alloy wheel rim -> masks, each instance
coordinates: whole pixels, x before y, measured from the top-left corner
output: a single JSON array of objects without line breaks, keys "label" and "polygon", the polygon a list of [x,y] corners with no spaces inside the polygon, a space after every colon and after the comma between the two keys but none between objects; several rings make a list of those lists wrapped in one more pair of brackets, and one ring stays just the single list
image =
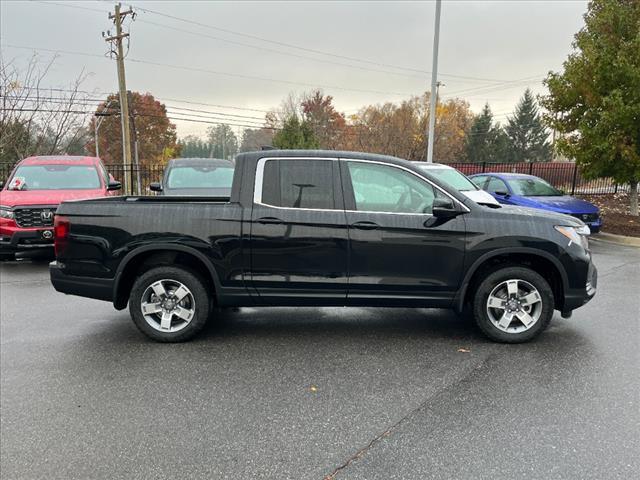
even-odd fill
[{"label": "alloy wheel rim", "polygon": [[543,305],[540,293],[531,283],[520,279],[509,279],[498,284],[489,295],[486,302],[486,310],[489,318],[493,325],[503,332],[517,334],[531,329],[540,320]]},{"label": "alloy wheel rim", "polygon": [[183,284],[177,280],[163,279],[154,282],[146,288],[142,296],[140,307],[144,318],[148,325],[158,331],[165,333],[175,333],[185,328],[192,320],[195,314],[195,301],[192,292]]}]

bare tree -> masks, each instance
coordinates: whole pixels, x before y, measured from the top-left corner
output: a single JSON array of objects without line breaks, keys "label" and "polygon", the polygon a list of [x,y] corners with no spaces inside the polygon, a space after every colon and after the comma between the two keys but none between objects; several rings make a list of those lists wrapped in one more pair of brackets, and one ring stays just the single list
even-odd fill
[{"label": "bare tree", "polygon": [[29,155],[41,155],[64,154],[71,148],[77,149],[79,138],[86,134],[86,123],[92,112],[88,93],[80,90],[82,84],[88,75],[83,71],[65,88],[44,88],[43,84],[58,56],[43,61],[36,53],[27,62],[24,67],[20,67],[15,59],[5,62],[0,54],[0,162],[14,162]]}]

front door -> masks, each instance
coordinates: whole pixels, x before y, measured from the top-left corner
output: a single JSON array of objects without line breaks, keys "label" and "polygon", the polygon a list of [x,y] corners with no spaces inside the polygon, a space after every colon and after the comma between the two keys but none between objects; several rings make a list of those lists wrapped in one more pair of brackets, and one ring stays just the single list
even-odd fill
[{"label": "front door", "polygon": [[426,304],[445,307],[450,305],[461,280],[464,257],[465,227],[463,215],[445,220],[435,218],[431,213],[435,196],[452,199],[416,173],[399,166],[360,160],[341,160],[341,166],[345,199],[347,222],[349,226],[350,249],[348,302],[351,306],[375,303],[386,305]]},{"label": "front door", "polygon": [[260,303],[272,305],[303,303],[311,296],[316,304],[343,305],[346,299],[348,239],[338,160],[314,158],[277,158],[260,160],[257,167],[254,200],[251,217],[250,244],[251,258],[250,275],[251,283]]}]

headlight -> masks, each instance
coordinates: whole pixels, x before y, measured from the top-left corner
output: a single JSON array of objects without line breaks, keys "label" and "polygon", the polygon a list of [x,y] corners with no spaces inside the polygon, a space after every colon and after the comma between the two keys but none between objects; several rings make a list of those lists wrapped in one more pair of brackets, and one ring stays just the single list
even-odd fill
[{"label": "headlight", "polygon": [[587,225],[583,225],[578,227],[566,226],[555,226],[554,228],[560,233],[566,237],[570,240],[569,245],[573,242],[581,245],[584,249],[588,249],[588,238],[587,238],[590,233],[590,229]]},{"label": "headlight", "polygon": [[0,216],[1,218],[12,219],[14,218],[14,212],[9,208],[11,207],[0,206]]}]

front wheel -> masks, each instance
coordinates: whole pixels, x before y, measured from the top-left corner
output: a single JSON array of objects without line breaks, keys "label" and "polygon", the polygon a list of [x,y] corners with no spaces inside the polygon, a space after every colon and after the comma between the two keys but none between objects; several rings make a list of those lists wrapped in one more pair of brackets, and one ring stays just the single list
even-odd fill
[{"label": "front wheel", "polygon": [[521,267],[506,267],[489,274],[480,284],[475,294],[473,305],[473,310],[475,321],[484,334],[493,340],[506,343],[519,343],[529,341],[541,333],[548,325],[552,317],[554,309],[554,298],[553,293],[547,281],[535,271]]},{"label": "front wheel", "polygon": [[129,301],[130,314],[136,326],[146,335],[152,339],[161,342],[179,342],[189,340],[202,330],[207,321],[209,311],[210,299],[204,283],[200,277],[190,270],[178,267],[163,266],[151,269],[136,279],[132,289]]}]

